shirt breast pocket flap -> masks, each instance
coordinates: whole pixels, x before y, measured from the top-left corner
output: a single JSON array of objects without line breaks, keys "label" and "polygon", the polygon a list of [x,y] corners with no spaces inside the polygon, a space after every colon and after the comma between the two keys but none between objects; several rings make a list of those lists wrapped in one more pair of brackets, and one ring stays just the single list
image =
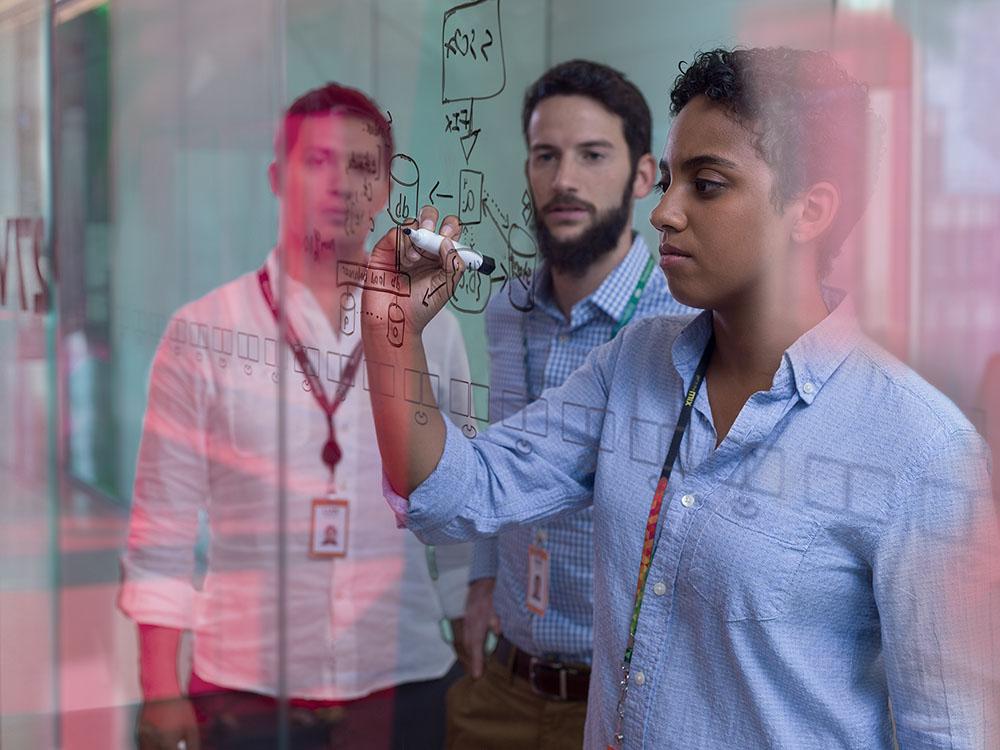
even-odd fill
[{"label": "shirt breast pocket flap", "polygon": [[687,578],[690,585],[701,599],[717,609],[727,622],[764,621],[778,618],[784,614],[792,597],[802,563],[820,528],[816,522],[800,517],[791,526],[787,523],[762,524],[756,517],[753,525],[735,514],[713,511],[699,533],[691,555]]}]

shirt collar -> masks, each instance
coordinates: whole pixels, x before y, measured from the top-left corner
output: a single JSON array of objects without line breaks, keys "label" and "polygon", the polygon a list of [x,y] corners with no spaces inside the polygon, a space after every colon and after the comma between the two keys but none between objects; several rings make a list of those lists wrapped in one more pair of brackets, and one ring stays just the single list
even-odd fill
[{"label": "shirt collar", "polygon": [[[635,231],[633,241],[627,254],[622,260],[608,275],[595,291],[575,304],[569,319],[574,322],[580,319],[580,311],[587,306],[593,306],[602,311],[616,323],[620,322],[631,293],[637,284],[650,255],[649,249],[642,235]],[[541,272],[536,275],[534,293],[536,302],[540,303],[544,309],[562,320],[562,314],[557,308],[552,293],[551,270],[547,262],[542,265]]]},{"label": "shirt collar", "polygon": [[637,233],[626,256],[605,279],[588,299],[617,323],[621,321],[623,313],[645,267],[651,256],[643,237]]},{"label": "shirt collar", "polygon": [[821,293],[830,313],[818,324],[804,334],[785,351],[785,358],[792,371],[796,389],[801,399],[807,404],[811,404],[825,384],[859,342],[860,331],[852,298],[842,290],[824,286]]},{"label": "shirt collar", "polygon": [[[283,312],[298,330],[301,336],[326,336],[332,333],[331,325],[326,315],[308,286],[286,273],[281,279],[282,271],[281,252],[279,247],[274,247],[269,253],[264,264],[269,276],[273,294]],[[353,287],[343,287],[344,291],[354,296],[356,305],[359,301]]]},{"label": "shirt collar", "polygon": [[[841,290],[830,287],[822,287],[822,294],[829,313],[821,322],[805,333],[786,350],[774,380],[776,387],[790,375],[799,396],[806,404],[811,404],[828,380],[859,342],[860,333],[852,298]],[[712,327],[712,311],[705,310],[688,323],[677,337],[672,347],[672,357],[675,368],[686,384],[690,379],[707,343]]]}]

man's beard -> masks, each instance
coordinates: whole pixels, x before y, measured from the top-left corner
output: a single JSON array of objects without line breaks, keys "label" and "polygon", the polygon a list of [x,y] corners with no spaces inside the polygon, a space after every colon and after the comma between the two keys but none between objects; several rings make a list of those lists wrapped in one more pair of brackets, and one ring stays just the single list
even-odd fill
[{"label": "man's beard", "polygon": [[[627,181],[620,205],[600,213],[595,213],[593,223],[577,237],[565,240],[559,240],[553,236],[536,208],[536,234],[540,252],[552,268],[576,276],[582,276],[593,263],[610,253],[614,249],[631,217],[632,180]],[[557,195],[547,205],[558,203],[568,203],[594,209],[591,205],[566,195]]]}]

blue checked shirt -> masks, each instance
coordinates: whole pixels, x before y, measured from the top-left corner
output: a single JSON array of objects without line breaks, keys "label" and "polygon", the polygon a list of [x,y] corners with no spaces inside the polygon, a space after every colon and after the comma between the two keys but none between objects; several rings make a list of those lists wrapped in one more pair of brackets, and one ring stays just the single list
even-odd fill
[{"label": "blue checked shirt", "polygon": [[[987,448],[953,403],[861,335],[844,301],[826,319],[787,349],[769,390],[753,394],[718,448],[705,386],[698,393],[661,514],[661,527],[640,616],[624,717],[624,748],[764,748],[889,750],[894,726],[900,748],[1000,748],[1000,591],[998,518],[990,497]],[[650,500],[686,388],[711,331],[711,313],[694,318],[658,317],[637,322],[594,352],[560,387],[470,441],[448,421],[444,454],[435,470],[407,501],[386,493],[399,519],[428,542],[470,539],[594,506],[594,654],[585,747],[602,750],[614,733],[620,671]]]},{"label": "blue checked shirt", "polygon": [[[519,648],[529,653],[576,663],[590,663],[593,638],[593,521],[590,507],[554,521],[515,528],[475,544],[469,580],[495,577],[494,605],[506,637]],[[491,368],[490,417],[495,422],[516,411],[547,389],[562,384],[594,348],[610,340],[651,254],[641,235],[637,235],[627,255],[592,294],[573,306],[568,322],[552,296],[550,273],[542,269],[533,280],[534,309],[526,313],[515,309],[506,295],[498,295],[487,308],[486,325]],[[534,543],[549,554],[550,573],[549,602],[544,617],[526,609],[528,549]],[[655,315],[691,313],[691,309],[677,303],[670,294],[663,274],[654,267],[632,320]],[[530,353],[525,358],[525,342]]]}]

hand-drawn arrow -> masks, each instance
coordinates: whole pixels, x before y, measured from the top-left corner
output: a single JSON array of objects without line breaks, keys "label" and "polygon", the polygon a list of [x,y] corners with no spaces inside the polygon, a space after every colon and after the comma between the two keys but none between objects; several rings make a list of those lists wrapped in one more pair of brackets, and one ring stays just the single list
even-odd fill
[{"label": "hand-drawn arrow", "polygon": [[428,298],[433,295],[446,284],[446,280],[433,289],[425,290],[422,301],[423,306],[429,306],[428,302]]},{"label": "hand-drawn arrow", "polygon": [[[434,196],[435,198],[435,192],[441,182],[439,180],[435,182],[435,185],[430,189],[429,199],[431,204],[435,206]],[[437,193],[438,197],[445,198],[454,198],[454,194]]]},{"label": "hand-drawn arrow", "polygon": [[502,261],[501,261],[499,265],[501,272],[502,276],[498,277],[490,277],[491,284],[494,283],[502,282],[502,285],[500,291],[502,293],[509,279],[509,273]]},{"label": "hand-drawn arrow", "polygon": [[476,129],[461,137],[460,140],[466,164],[468,164],[472,152],[476,144],[481,129]]}]

